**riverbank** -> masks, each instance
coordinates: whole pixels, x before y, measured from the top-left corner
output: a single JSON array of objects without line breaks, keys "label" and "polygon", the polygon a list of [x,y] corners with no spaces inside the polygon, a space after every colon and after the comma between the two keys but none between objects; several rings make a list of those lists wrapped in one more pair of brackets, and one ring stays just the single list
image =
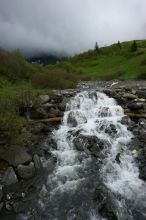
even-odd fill
[{"label": "riverbank", "polygon": [[[8,149],[1,149],[0,156],[2,163],[2,160],[7,162],[7,170],[5,171],[1,170],[0,205],[1,215],[1,219],[17,219],[20,214],[29,212],[30,216],[36,216],[36,219],[39,219],[39,210],[37,202],[40,198],[40,191],[42,197],[49,196],[44,187],[45,182],[47,181],[48,175],[52,173],[56,166],[57,158],[52,154],[52,150],[57,148],[56,144],[52,138],[52,132],[58,128],[62,120],[66,106],[70,99],[78,93],[85,90],[90,91],[90,90],[103,92],[117,101],[120,106],[124,109],[125,115],[122,119],[122,123],[127,126],[129,131],[133,133],[133,138],[129,145],[129,149],[133,152],[137,153],[136,159],[140,172],[140,179],[146,181],[146,151],[145,147],[146,141],[146,81],[110,81],[106,82],[88,83],[83,82],[78,85],[77,89],[60,91],[55,91],[55,95],[51,96],[45,95],[40,97],[39,107],[29,107],[26,112],[27,114],[27,121],[31,127],[34,135],[34,143],[26,149],[23,148],[13,151],[14,156],[10,158],[8,156]],[[107,204],[104,205],[106,218],[111,219],[117,219],[114,212],[109,207],[110,211],[107,208]],[[91,153],[95,161],[98,161],[98,154],[96,147]],[[93,190],[94,197],[98,197],[101,193],[101,189],[98,196],[97,194],[97,186]],[[73,117],[70,117],[71,123],[77,123]],[[102,109],[104,115],[108,109]],[[116,160],[119,160],[120,156],[118,154]],[[109,128],[108,133],[112,132]],[[111,214],[112,218],[108,218]]]}]

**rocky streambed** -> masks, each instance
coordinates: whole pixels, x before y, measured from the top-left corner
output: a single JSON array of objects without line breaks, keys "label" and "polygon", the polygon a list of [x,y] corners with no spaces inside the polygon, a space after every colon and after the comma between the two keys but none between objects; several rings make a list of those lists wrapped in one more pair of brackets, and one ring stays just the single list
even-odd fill
[{"label": "rocky streambed", "polygon": [[[146,176],[146,99],[146,81],[132,81],[124,82],[116,81],[111,81],[107,82],[87,83],[84,82],[79,84],[76,90],[55,91],[55,95],[51,97],[47,95],[40,97],[39,104],[23,110],[32,129],[34,138],[31,144],[28,148],[17,148],[13,149],[9,152],[7,148],[0,149],[0,155],[1,163],[5,165],[5,170],[1,169],[0,182],[0,219],[56,219],[60,220],[85,219],[116,219],[120,220],[133,219],[146,219],[144,193]],[[109,98],[113,98],[117,101],[112,100]]]}]

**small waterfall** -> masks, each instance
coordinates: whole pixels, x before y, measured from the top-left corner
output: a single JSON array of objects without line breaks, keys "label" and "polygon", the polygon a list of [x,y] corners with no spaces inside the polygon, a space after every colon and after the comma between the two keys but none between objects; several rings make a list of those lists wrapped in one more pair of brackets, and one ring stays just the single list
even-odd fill
[{"label": "small waterfall", "polygon": [[[92,172],[100,178],[102,182],[109,190],[113,196],[114,200],[115,200],[114,205],[119,220],[133,219],[131,207],[129,211],[127,207],[127,201],[135,207],[142,205],[140,201],[142,201],[146,195],[145,190],[146,185],[143,181],[139,179],[139,171],[135,161],[136,151],[131,151],[129,147],[130,142],[133,136],[131,132],[127,130],[127,126],[121,122],[124,115],[123,109],[118,105],[114,99],[109,97],[103,93],[89,90],[79,93],[74,97],[70,101],[67,105],[62,124],[58,130],[54,131],[53,135],[57,145],[57,150],[52,149],[52,153],[57,159],[57,163],[56,168],[52,175],[49,175],[48,182],[51,192],[50,201],[62,202],[64,195],[66,195],[74,198],[73,202],[76,202],[76,199],[80,201],[78,205],[79,207],[81,202],[83,206],[87,213],[84,218],[82,215],[81,219],[103,219],[89,206],[90,202],[85,203],[84,198],[78,198],[74,196],[80,196],[79,190],[84,196],[84,192],[90,181],[91,185],[92,177],[89,181],[89,174]],[[71,217],[70,210],[65,210],[66,214],[66,219],[70,220],[75,218]],[[93,163],[100,162],[100,169],[96,170]],[[94,149],[89,144],[87,138],[92,137],[92,145],[94,145]],[[101,147],[97,145],[96,141],[100,142]],[[95,156],[96,148],[99,148]],[[53,219],[63,219],[63,217]],[[80,148],[78,151],[76,145]],[[81,137],[78,140],[77,137]],[[93,169],[90,168],[93,165]],[[88,180],[88,184],[85,184]]]}]

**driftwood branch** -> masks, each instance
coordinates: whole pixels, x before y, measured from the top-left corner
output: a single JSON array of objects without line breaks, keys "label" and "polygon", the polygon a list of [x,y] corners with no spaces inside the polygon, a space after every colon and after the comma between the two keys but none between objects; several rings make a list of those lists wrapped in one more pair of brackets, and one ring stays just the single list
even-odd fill
[{"label": "driftwood branch", "polygon": [[146,118],[146,114],[143,114],[131,112],[125,112],[125,116],[126,115],[132,118]]},{"label": "driftwood branch", "polygon": [[58,122],[58,123],[62,121],[62,117],[56,117],[54,118],[49,118],[37,120],[31,120],[30,122],[31,124],[38,123],[50,123],[55,122],[53,123],[57,122]]}]

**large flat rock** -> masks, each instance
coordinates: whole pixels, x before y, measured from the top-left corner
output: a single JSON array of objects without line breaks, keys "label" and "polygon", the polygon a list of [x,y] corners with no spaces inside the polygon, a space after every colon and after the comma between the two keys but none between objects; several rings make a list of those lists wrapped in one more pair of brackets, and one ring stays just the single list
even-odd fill
[{"label": "large flat rock", "polygon": [[8,165],[16,166],[20,164],[22,164],[30,162],[32,158],[30,154],[29,155],[24,147],[15,147],[11,148],[5,147],[4,148],[0,148],[0,159],[7,161],[10,164]]}]

